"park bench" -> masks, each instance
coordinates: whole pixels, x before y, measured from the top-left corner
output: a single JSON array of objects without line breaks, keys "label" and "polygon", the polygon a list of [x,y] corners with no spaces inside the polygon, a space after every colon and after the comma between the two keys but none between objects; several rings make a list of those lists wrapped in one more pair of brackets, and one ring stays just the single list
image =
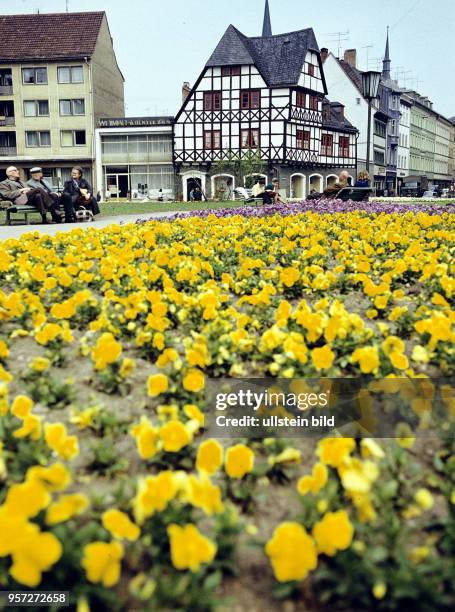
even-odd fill
[{"label": "park bench", "polygon": [[256,198],[252,196],[252,189],[249,189],[241,187],[234,188],[234,195],[236,201],[244,201],[245,203],[249,203],[257,205],[263,204],[263,198]]},{"label": "park bench", "polygon": [[37,213],[38,211],[33,206],[25,205],[15,205],[14,202],[0,198],[0,210],[4,210],[6,213],[6,218],[5,225],[12,225],[12,215],[16,215],[20,216],[14,220],[16,220],[29,224],[29,219],[28,217],[30,213]]},{"label": "park bench", "polygon": [[367,201],[373,190],[369,187],[345,187],[332,197],[340,200],[345,201],[351,200],[357,202],[363,201]]}]

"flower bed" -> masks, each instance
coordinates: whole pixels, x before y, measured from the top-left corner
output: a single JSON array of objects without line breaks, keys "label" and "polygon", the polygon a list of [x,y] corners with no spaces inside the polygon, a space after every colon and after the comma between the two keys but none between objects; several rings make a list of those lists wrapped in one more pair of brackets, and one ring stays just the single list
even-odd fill
[{"label": "flower bed", "polygon": [[[239,215],[246,217],[260,217],[274,215],[293,215],[308,212],[323,214],[349,213],[357,211],[369,214],[378,214],[382,213],[391,214],[397,213],[402,214],[409,212],[433,215],[440,215],[444,213],[455,214],[455,204],[443,204],[411,203],[407,204],[399,202],[359,202],[321,199],[284,204],[258,206],[246,205],[241,207],[218,209],[209,209],[182,213],[178,213],[172,217],[180,219],[191,217],[205,217],[212,215],[219,217],[228,217]],[[138,223],[144,223],[147,219],[138,219]]]},{"label": "flower bed", "polygon": [[[96,230],[89,228],[51,237],[35,233],[0,243],[0,579],[3,590],[69,591],[81,610],[214,610],[226,596],[241,609],[282,610],[284,600],[293,599],[299,608],[448,610],[453,603],[454,503],[453,387],[445,384],[443,398],[448,414],[439,436],[431,441],[417,440],[409,429],[399,428],[396,440],[338,438],[318,440],[213,440],[204,435],[205,377],[424,377],[453,376],[455,370],[453,210],[387,209],[388,214],[366,214],[374,204],[325,203],[334,214],[324,214],[321,201],[293,206],[234,211]],[[423,397],[415,397],[414,410],[424,415],[432,387],[429,380]]]}]

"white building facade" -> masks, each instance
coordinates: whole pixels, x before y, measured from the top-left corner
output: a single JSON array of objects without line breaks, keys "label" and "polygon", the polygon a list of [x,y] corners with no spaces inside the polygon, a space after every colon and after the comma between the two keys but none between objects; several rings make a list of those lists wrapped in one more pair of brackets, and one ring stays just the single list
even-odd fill
[{"label": "white building facade", "polygon": [[[324,60],[324,72],[328,89],[333,97],[338,100],[344,105],[346,114],[359,133],[357,147],[357,171],[364,170],[366,166],[368,134],[368,102],[363,98],[361,72],[356,65],[356,50],[352,49],[345,52],[344,59],[340,60],[327,50],[323,48],[322,52]],[[378,100],[373,100],[372,105],[372,116],[370,138],[370,174],[377,191],[385,190],[386,180],[387,154],[387,127],[389,116],[380,108]]]},{"label": "white building facade", "polygon": [[410,135],[410,120],[412,101],[403,94],[400,98],[400,116],[398,134],[399,138],[397,160],[397,177],[398,185],[402,183],[404,178],[409,175]]}]

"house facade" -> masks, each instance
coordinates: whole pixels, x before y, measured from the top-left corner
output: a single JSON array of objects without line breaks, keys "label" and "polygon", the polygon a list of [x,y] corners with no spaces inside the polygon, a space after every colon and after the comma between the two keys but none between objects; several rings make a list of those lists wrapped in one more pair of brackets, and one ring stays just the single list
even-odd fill
[{"label": "house facade", "polygon": [[412,104],[412,100],[405,94],[401,94],[399,102],[400,106],[400,114],[398,136],[397,170],[397,187],[399,193],[405,179],[409,174],[410,126],[410,117]]},{"label": "house facade", "polygon": [[329,101],[323,65],[314,32],[311,28],[279,35],[272,35],[267,3],[262,37],[247,37],[233,26],[229,26],[183,103],[175,119],[173,160],[180,179],[180,191],[183,199],[187,200],[189,192],[197,183],[208,198],[215,197],[219,190],[232,194],[235,187],[244,184],[246,178],[228,170],[230,160],[245,160],[253,154],[260,159],[262,170],[254,175],[262,174],[268,183],[275,177],[280,180],[280,187],[288,197],[304,198],[311,190],[322,191],[327,184],[335,179],[341,169],[351,169],[354,179],[357,157],[357,131],[345,117],[343,104]]},{"label": "house facade", "polygon": [[72,165],[81,165],[91,180],[95,152],[94,145],[95,129],[101,117],[124,117],[123,76],[118,66],[105,12],[85,12],[81,13],[67,13],[0,16],[0,175],[11,164],[18,165],[23,179],[27,179],[30,167],[42,166],[45,176],[55,185],[61,184],[69,176]]},{"label": "house facade", "polygon": [[[346,113],[359,132],[357,152],[357,171],[366,170],[368,133],[368,101],[363,97],[362,86],[362,71],[357,68],[357,53],[355,49],[346,50],[342,59],[338,58],[327,49],[323,49],[324,71],[328,89],[345,107]],[[388,159],[388,149],[387,142],[390,117],[385,100],[380,98],[372,101],[372,116],[370,138],[370,173],[373,185],[379,193],[386,189],[386,183]],[[380,84],[380,93],[381,95],[382,84]]]}]

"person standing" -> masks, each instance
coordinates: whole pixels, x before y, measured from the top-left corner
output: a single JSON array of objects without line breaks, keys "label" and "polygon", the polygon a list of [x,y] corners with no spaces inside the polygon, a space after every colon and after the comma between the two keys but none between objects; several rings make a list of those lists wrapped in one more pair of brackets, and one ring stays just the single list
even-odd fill
[{"label": "person standing", "polygon": [[52,222],[61,222],[61,216],[56,210],[54,200],[41,188],[32,188],[24,184],[20,179],[20,174],[18,168],[11,166],[6,169],[7,180],[0,182],[0,194],[4,199],[9,200],[16,204],[26,204],[34,207],[41,215],[43,223],[49,223],[47,216],[48,210],[51,214]]}]

